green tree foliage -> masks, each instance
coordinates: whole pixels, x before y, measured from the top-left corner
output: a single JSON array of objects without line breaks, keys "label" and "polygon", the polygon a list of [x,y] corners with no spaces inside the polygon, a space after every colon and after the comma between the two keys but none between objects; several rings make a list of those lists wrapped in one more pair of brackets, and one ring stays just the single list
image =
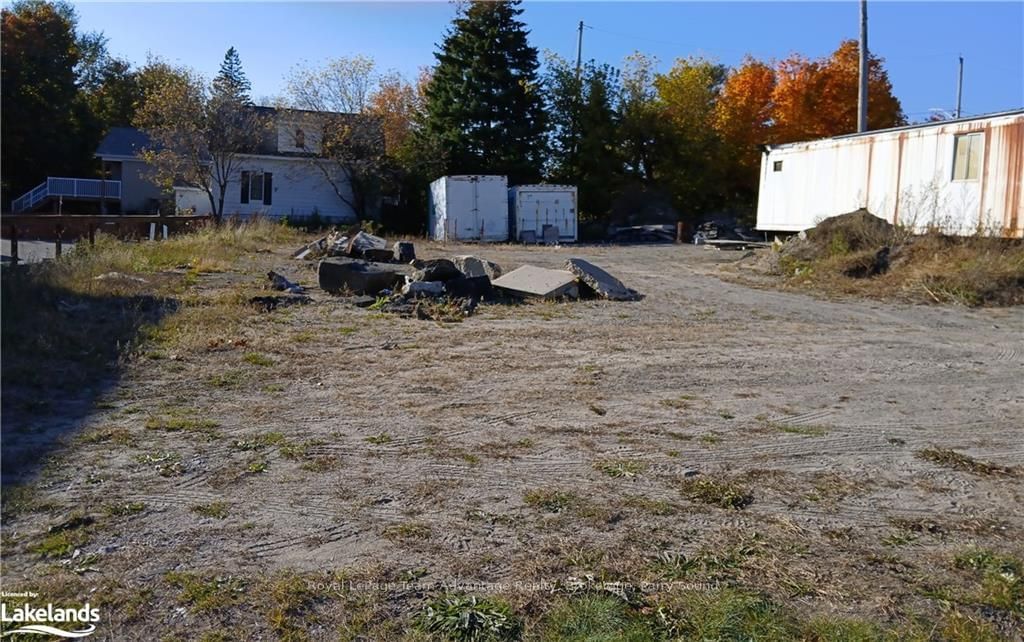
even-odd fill
[{"label": "green tree foliage", "polygon": [[623,66],[622,81],[623,92],[620,107],[620,135],[627,174],[645,184],[653,183],[655,176],[656,146],[665,139],[664,128],[654,86],[655,70],[657,59],[636,52],[626,58]]},{"label": "green tree foliage", "polygon": [[107,39],[101,34],[84,34],[80,39],[82,56],[78,69],[78,83],[85,101],[99,131],[103,133],[115,126],[127,126],[131,124],[135,111],[143,100],[143,89],[139,81],[138,73],[133,69],[128,61],[110,56],[106,47]]},{"label": "green tree foliage", "polygon": [[241,154],[253,152],[270,124],[260,111],[241,101],[239,96],[221,91],[190,69],[170,67],[160,62],[152,62],[142,75],[146,92],[144,104],[136,113],[135,124],[147,133],[153,145],[144,152],[145,159],[153,166],[157,182],[169,189],[176,181],[182,181],[200,188],[207,194],[217,223],[223,218],[225,193],[229,187],[238,183],[242,164]]},{"label": "green tree foliage", "polygon": [[251,85],[244,72],[239,54],[234,47],[230,47],[227,51],[221,64],[219,72],[212,82],[212,95],[219,100],[249,105],[253,104],[250,97]]},{"label": "green tree foliage", "polygon": [[540,178],[545,138],[545,116],[537,74],[537,50],[529,45],[525,25],[517,18],[522,12],[518,0],[485,1],[475,0],[460,12],[436,54],[437,64],[426,93],[425,117],[417,136],[423,149],[443,149],[447,152],[442,162],[444,173],[488,173],[508,175],[512,182],[527,182]]},{"label": "green tree foliage", "polygon": [[76,69],[82,60],[82,44],[76,34],[76,16],[70,4],[45,2],[41,0],[22,0],[2,9],[2,76],[3,202],[5,206],[14,198],[41,182],[47,175],[74,176],[89,175],[96,169],[91,159],[100,135],[79,89]]},{"label": "green tree foliage", "polygon": [[678,59],[667,73],[656,76],[654,84],[657,91],[659,110],[666,125],[663,132],[666,140],[657,147],[661,170],[658,180],[671,191],[676,208],[687,218],[692,220],[704,213],[719,210],[725,205],[726,198],[721,189],[724,163],[720,141],[713,127],[714,109],[727,74],[727,67],[702,58]]},{"label": "green tree foliage", "polygon": [[592,61],[583,66],[579,74],[563,59],[553,57],[548,60],[546,85],[551,133],[550,153],[548,175],[553,182],[577,184],[579,191],[579,212],[584,220],[606,220],[610,210],[611,198],[622,181],[624,167],[620,134],[620,119],[617,107],[621,93],[618,71],[609,65],[599,65]]}]

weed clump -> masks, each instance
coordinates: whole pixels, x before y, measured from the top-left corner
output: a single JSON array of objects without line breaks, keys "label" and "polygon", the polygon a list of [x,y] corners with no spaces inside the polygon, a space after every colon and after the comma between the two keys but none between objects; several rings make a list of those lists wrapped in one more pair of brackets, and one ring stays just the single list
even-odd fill
[{"label": "weed clump", "polygon": [[731,480],[715,479],[708,477],[699,477],[683,481],[681,492],[690,500],[723,508],[736,510],[744,508],[753,502],[753,496],[745,487]]},{"label": "weed clump", "polygon": [[495,599],[458,595],[446,595],[435,599],[428,603],[419,617],[419,628],[431,633],[438,633],[453,641],[462,642],[496,642],[519,639],[522,629],[522,624],[508,605]]}]

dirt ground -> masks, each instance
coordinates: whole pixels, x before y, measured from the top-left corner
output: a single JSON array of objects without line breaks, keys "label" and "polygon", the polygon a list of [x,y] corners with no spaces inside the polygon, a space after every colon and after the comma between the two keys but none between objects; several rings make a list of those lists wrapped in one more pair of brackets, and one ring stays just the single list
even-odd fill
[{"label": "dirt ground", "polygon": [[[158,343],[125,366],[120,378],[46,457],[36,477],[4,488],[27,497],[4,515],[3,588],[92,596],[106,608],[98,639],[195,639],[203,631],[227,628],[250,639],[283,637],[259,608],[191,609],[186,577],[242,578],[243,586],[288,573],[307,579],[317,617],[294,624],[315,639],[336,639],[339,631],[370,631],[365,639],[387,639],[410,610],[437,586],[501,593],[528,613],[539,583],[583,579],[735,584],[762,591],[796,612],[855,617],[881,622],[941,614],[953,596],[981,596],[986,584],[956,559],[976,549],[1019,558],[1024,554],[1024,308],[973,309],[820,298],[748,287],[717,276],[739,255],[689,246],[568,247],[448,246],[416,244],[421,258],[472,252],[510,269],[525,263],[557,268],[570,256],[591,260],[646,296],[635,304],[592,301],[482,306],[462,323],[438,324],[363,310],[313,288],[313,304],[245,314],[240,322],[208,327],[185,343]],[[268,267],[313,287],[316,265],[287,259],[288,247],[249,257],[243,270],[199,276],[191,295],[200,300],[263,286]],[[1020,616],[975,597],[953,599],[1009,639],[1019,639]],[[47,554],[39,544],[61,531],[75,534],[67,551]],[[350,580],[419,582],[419,588],[367,585],[362,603]],[[31,434],[51,434],[60,414],[23,427]],[[83,513],[90,523],[74,531],[65,521]],[[969,458],[943,459],[948,448]]]}]

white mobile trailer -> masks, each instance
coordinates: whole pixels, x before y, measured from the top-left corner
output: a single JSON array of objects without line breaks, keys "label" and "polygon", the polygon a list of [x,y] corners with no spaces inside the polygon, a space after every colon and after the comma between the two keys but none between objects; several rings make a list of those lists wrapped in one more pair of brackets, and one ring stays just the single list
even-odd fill
[{"label": "white mobile trailer", "polygon": [[575,242],[577,238],[577,190],[576,186],[543,184],[514,186],[509,191],[509,204],[513,240],[521,240],[523,232],[534,232],[536,240],[543,240],[545,227],[550,225],[558,228],[559,242]]},{"label": "white mobile trailer", "polygon": [[812,228],[822,219],[864,208],[892,223],[900,223],[921,231],[934,227],[953,234],[970,234],[979,229],[994,231],[1008,237],[1024,237],[1024,109],[1009,112],[900,127],[811,141],[769,146],[763,152],[757,210],[757,230],[794,232]]},{"label": "white mobile trailer", "polygon": [[442,177],[431,183],[429,195],[429,215],[428,228],[431,239],[441,241],[469,241],[504,242],[509,240],[508,191],[506,177],[489,175],[460,175]]}]

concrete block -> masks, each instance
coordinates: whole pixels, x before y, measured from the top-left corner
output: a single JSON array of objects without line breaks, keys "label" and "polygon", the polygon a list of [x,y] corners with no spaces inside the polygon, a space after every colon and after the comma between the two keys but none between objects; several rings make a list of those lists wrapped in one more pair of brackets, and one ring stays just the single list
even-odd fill
[{"label": "concrete block", "polygon": [[565,265],[565,269],[577,277],[584,286],[593,291],[595,295],[606,299],[620,301],[634,301],[643,297],[636,291],[626,287],[622,282],[602,269],[582,259],[570,258]]},{"label": "concrete block", "polygon": [[476,277],[485,276],[492,280],[499,278],[502,274],[501,267],[490,261],[471,255],[453,256],[452,261],[465,277]]},{"label": "concrete block", "polygon": [[402,275],[390,266],[369,263],[354,260],[338,258],[330,258],[320,261],[318,268],[318,284],[321,289],[328,292],[337,292],[347,289],[356,294],[376,294],[382,290],[393,288],[402,281]]},{"label": "concrete block", "polygon": [[547,298],[578,298],[578,289],[576,276],[569,272],[561,270],[553,270],[526,265],[504,275],[493,282],[493,286],[518,296],[529,296]]}]

